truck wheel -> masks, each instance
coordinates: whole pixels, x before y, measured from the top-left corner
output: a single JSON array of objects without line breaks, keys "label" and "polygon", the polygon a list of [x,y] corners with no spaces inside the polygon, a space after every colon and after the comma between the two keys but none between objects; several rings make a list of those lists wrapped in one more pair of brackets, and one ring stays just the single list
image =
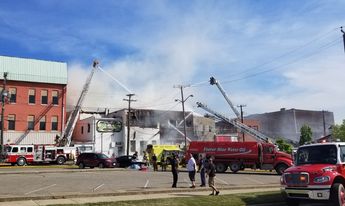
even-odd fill
[{"label": "truck wheel", "polygon": [[56,161],[57,164],[60,165],[64,164],[66,160],[65,161],[65,157],[61,156],[59,156]]},{"label": "truck wheel", "polygon": [[278,175],[282,175],[283,173],[288,167],[286,164],[278,164],[275,169]]},{"label": "truck wheel", "polygon": [[217,163],[216,166],[216,172],[219,173],[223,173],[227,170],[227,166],[223,163]]},{"label": "truck wheel", "polygon": [[79,164],[79,169],[84,169],[85,167],[84,163],[82,162],[80,163]]},{"label": "truck wheel", "polygon": [[344,186],[340,183],[336,183],[332,185],[331,191],[331,195],[330,199],[331,199],[333,205],[345,206],[345,191]]},{"label": "truck wheel", "polygon": [[238,172],[241,168],[241,164],[238,162],[232,162],[230,165],[230,170],[234,173]]},{"label": "truck wheel", "polygon": [[19,166],[24,166],[26,163],[26,159],[22,157],[20,157],[19,159],[18,157],[17,164]]},{"label": "truck wheel", "polygon": [[287,205],[290,206],[298,206],[299,204],[299,200],[298,199],[286,198],[285,200]]}]

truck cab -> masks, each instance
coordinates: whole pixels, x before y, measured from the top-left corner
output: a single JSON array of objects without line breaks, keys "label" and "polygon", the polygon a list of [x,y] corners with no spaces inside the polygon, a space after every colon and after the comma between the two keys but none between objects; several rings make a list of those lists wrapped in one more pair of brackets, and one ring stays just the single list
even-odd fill
[{"label": "truck cab", "polygon": [[345,142],[336,142],[332,143],[322,143],[306,145],[299,147],[296,154],[295,165],[285,170],[281,178],[281,189],[282,193],[285,198],[288,205],[299,205],[300,200],[311,200],[330,201],[334,205],[345,205],[345,191],[344,187],[345,183]]}]

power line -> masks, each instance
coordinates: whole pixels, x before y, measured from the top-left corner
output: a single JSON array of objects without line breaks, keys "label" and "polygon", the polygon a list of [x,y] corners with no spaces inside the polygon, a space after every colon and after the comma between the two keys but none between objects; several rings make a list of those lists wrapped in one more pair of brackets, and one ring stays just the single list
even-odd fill
[{"label": "power line", "polygon": [[[232,78],[234,76],[239,76],[239,75],[248,73],[252,71],[253,70],[272,63],[284,57],[291,55],[292,54],[297,52],[295,51],[301,50],[311,44],[326,37],[327,36],[331,33],[340,28],[338,27],[333,29],[332,29],[325,33],[320,35],[317,37],[308,42],[289,51],[283,54],[268,61],[253,67],[247,69],[241,72],[237,73],[231,74]],[[241,78],[229,80],[227,81],[222,81],[223,83],[227,83],[235,81],[237,81],[253,77],[258,75],[264,73],[274,70],[278,69],[276,68],[274,69],[270,69],[255,73],[256,74],[249,74]],[[192,84],[191,83],[191,87],[196,87],[207,86],[208,81],[204,81]],[[344,43],[345,45],[345,41],[344,39]],[[327,46],[329,43],[325,45]],[[281,65],[281,67],[283,66],[285,65]],[[333,43],[333,42],[334,41],[330,42]],[[321,49],[323,47],[322,45]]]},{"label": "power line", "polygon": [[234,79],[222,81],[223,84],[228,83],[229,83],[246,79],[261,75],[262,74],[272,71],[277,70],[285,66],[293,64],[302,60],[305,58],[308,58],[316,54],[321,52],[322,51],[321,49],[326,49],[331,47],[335,45],[339,42],[339,39],[337,39],[319,48],[320,50],[316,51],[316,52],[306,55],[302,56],[301,58],[297,59],[294,60],[279,66],[274,67],[270,69],[268,69],[255,73],[247,75],[241,78]]}]

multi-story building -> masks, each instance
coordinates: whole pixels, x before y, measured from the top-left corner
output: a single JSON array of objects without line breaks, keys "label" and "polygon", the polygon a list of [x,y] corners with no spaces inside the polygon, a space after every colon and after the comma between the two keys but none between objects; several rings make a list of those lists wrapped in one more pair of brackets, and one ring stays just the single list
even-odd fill
[{"label": "multi-story building", "polygon": [[[231,124],[227,122],[223,121],[219,121],[217,122],[216,123],[216,132],[217,136],[225,136],[232,137],[232,139],[236,139],[236,141],[259,141],[250,135],[242,132]],[[243,120],[243,124],[244,124],[258,131],[260,130],[260,126],[259,122],[253,119],[249,119],[247,118]]]},{"label": "multi-story building", "polygon": [[56,135],[61,135],[63,129],[66,116],[66,96],[67,74],[67,64],[62,62],[57,62],[20,58],[14,57],[0,56],[0,89],[3,99],[2,103],[3,113],[2,113],[4,121],[0,125],[3,126],[3,144],[55,144]]},{"label": "multi-story building", "polygon": [[315,111],[307,110],[291,109],[287,110],[283,108],[279,111],[273,112],[260,114],[256,114],[248,116],[246,118],[254,119],[259,122],[260,127],[259,131],[273,138],[282,138],[298,143],[300,138],[300,130],[303,125],[307,125],[311,128],[312,132],[312,137],[314,141],[320,138],[329,134],[329,129],[334,123],[334,117],[333,112],[325,111]]},{"label": "multi-story building", "polygon": [[[130,131],[128,136],[127,109],[123,109],[108,114],[94,115],[90,117],[80,119],[77,123],[72,137],[74,144],[93,144],[96,151],[105,153],[109,155],[113,155],[117,156],[126,154],[128,144],[129,154],[131,154],[138,150],[140,157],[148,144],[177,144],[183,147],[185,140],[184,135],[183,112],[179,111],[147,110],[149,109],[132,109],[129,118]],[[199,116],[195,116],[190,112],[186,112],[186,131],[188,140],[213,140],[215,125],[214,119]],[[102,133],[97,131],[96,127],[99,120],[118,121],[122,122],[122,129],[119,131],[111,133]]]}]

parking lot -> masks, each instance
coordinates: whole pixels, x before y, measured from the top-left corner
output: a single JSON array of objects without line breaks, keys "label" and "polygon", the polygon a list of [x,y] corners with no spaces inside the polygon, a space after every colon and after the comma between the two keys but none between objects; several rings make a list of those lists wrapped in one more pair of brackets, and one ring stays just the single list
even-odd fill
[{"label": "parking lot", "polygon": [[[0,184],[4,187],[0,187],[0,198],[17,197],[38,197],[51,196],[99,194],[106,194],[130,192],[137,191],[154,190],[171,189],[172,179],[172,175],[170,171],[162,172],[154,172],[150,170],[144,171],[117,168],[107,169],[91,169],[63,168],[37,168],[33,167],[27,168],[21,168],[15,167],[13,168],[1,169],[0,174]],[[279,176],[269,172],[247,172],[237,174],[227,173],[221,174],[217,174],[216,183],[220,188],[231,187],[247,187],[264,186],[268,185],[273,186],[279,186]],[[179,173],[178,188],[189,189],[190,183],[187,172],[182,171]],[[199,173],[197,175],[196,182],[200,183]]]}]

